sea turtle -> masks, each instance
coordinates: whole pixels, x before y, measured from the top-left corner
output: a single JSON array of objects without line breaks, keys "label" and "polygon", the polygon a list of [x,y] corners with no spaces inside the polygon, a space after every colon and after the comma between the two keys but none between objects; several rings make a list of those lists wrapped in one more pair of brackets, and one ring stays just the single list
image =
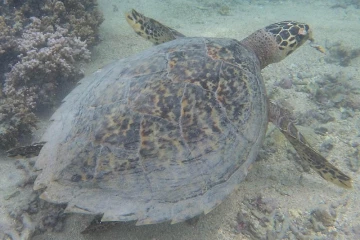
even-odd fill
[{"label": "sea turtle", "polygon": [[65,98],[64,102],[52,117],[52,122],[42,139],[43,143],[34,146],[19,148],[9,151],[9,155],[39,153],[35,167],[41,170],[34,184],[34,190],[43,189],[41,198],[54,203],[67,204],[66,212],[102,215],[101,221],[125,221],[136,220],[137,225],[152,224],[168,221],[177,223],[211,211],[225,199],[246,177],[250,165],[254,162],[263,143],[269,121],[275,124],[290,142],[303,160],[307,162],[321,177],[341,187],[351,188],[351,179],[336,168],[310,146],[292,122],[290,113],[268,100],[260,70],[269,64],[280,61],[312,37],[312,30],[307,24],[290,21],[275,23],[257,31],[241,41],[223,38],[188,37],[133,10],[125,17],[138,34],[158,45],[131,57],[115,61],[80,81],[79,85]]}]

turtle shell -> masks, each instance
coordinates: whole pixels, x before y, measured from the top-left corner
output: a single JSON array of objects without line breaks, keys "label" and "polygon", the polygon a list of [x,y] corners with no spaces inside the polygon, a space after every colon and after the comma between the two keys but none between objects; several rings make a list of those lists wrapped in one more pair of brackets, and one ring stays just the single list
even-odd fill
[{"label": "turtle shell", "polygon": [[253,52],[236,40],[228,39],[198,38],[181,38],[152,48],[131,57],[113,62],[82,80],[78,86],[65,98],[64,102],[52,117],[52,122],[42,139],[47,142],[41,151],[35,166],[42,170],[35,182],[35,189],[46,188],[41,196],[45,200],[56,203],[67,203],[67,212],[95,214],[103,214],[102,221],[122,221],[137,220],[137,225],[157,223],[170,220],[174,223],[179,222],[210,211],[235,189],[244,178],[250,165],[255,159],[262,144],[268,123],[266,94],[258,60]]}]

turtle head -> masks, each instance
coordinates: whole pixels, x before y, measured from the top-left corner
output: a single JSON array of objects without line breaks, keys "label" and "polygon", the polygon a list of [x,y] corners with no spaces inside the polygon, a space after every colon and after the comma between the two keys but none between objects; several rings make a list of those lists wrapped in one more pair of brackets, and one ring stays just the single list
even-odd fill
[{"label": "turtle head", "polygon": [[293,21],[284,21],[272,24],[266,27],[255,32],[248,37],[241,41],[243,44],[253,49],[260,61],[261,69],[272,63],[278,62],[285,58],[293,52],[305,42],[308,40],[312,41],[312,31],[310,27],[306,24]]}]

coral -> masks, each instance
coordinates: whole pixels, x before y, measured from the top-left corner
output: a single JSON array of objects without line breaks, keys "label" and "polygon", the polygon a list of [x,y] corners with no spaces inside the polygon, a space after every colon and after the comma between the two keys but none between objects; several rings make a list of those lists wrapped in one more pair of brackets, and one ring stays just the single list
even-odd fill
[{"label": "coral", "polygon": [[0,71],[4,73],[0,78],[0,148],[8,148],[14,146],[20,136],[30,133],[35,126],[36,120],[35,111],[42,107],[52,107],[56,101],[56,93],[58,88],[62,89],[70,83],[75,83],[82,75],[81,64],[90,59],[90,52],[87,47],[94,45],[98,40],[98,28],[103,20],[101,13],[97,10],[96,0],[47,0],[43,1],[37,0],[8,0],[0,4]]},{"label": "coral", "polygon": [[226,16],[230,15],[230,7],[226,6],[227,5],[223,5],[218,9],[218,13],[221,15]]},{"label": "coral", "polygon": [[355,8],[359,9],[360,7],[360,0],[343,0],[341,1],[336,1],[336,4],[332,5],[331,8],[341,8],[345,9],[351,6],[353,6]]},{"label": "coral", "polygon": [[350,65],[352,60],[360,56],[360,48],[355,49],[351,49],[351,48],[346,46],[341,42],[336,42],[327,46],[328,51],[330,54],[325,58],[326,62],[331,63],[337,63],[341,66],[345,67]]},{"label": "coral", "polygon": [[352,76],[350,76],[344,72],[341,71],[334,75],[326,74],[320,79],[315,82],[308,84],[307,88],[312,98],[316,99],[316,102],[324,106],[350,109],[356,111],[360,109],[359,100],[360,89],[354,81],[356,79]]},{"label": "coral", "polygon": [[[278,209],[275,199],[268,199],[258,196],[252,199],[245,199],[242,203],[241,210],[238,212],[234,226],[234,233],[241,234],[244,238],[257,239],[333,239],[338,234],[335,230],[336,220],[336,208],[322,206],[315,209],[309,214],[309,212],[304,212],[299,209]],[[323,236],[325,238],[319,238],[319,236]]]},{"label": "coral", "polygon": [[[314,229],[318,231],[319,231],[318,228],[325,229],[325,227],[330,227],[334,225],[336,217],[336,213],[334,209],[332,208],[328,209],[324,207],[319,207],[321,208],[316,208],[316,209],[312,211],[311,216],[312,217],[311,220],[313,223]],[[314,222],[317,222],[315,225]]]},{"label": "coral", "polygon": [[68,30],[57,26],[55,32],[49,33],[45,33],[38,31],[41,24],[41,20],[34,17],[32,19],[33,22],[24,30],[23,37],[17,40],[17,45],[20,61],[13,65],[11,70],[6,76],[4,88],[4,92],[7,97],[11,97],[17,99],[25,97],[24,101],[31,110],[36,107],[38,103],[44,104],[48,101],[54,100],[51,98],[55,93],[56,88],[64,82],[74,79],[78,79],[81,73],[76,63],[82,60],[88,60],[90,57],[90,53],[87,47],[86,43],[75,37],[67,37]]},{"label": "coral", "polygon": [[36,120],[35,114],[31,112],[30,108],[21,100],[23,99],[2,98],[4,99],[0,99],[0,148],[7,148],[16,144],[18,138],[23,135],[30,133],[35,126]]}]

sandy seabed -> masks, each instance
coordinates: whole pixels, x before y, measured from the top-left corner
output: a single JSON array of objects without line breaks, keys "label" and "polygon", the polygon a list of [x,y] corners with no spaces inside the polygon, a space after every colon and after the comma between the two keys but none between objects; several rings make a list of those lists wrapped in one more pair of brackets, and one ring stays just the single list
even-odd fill
[{"label": "sandy seabed", "polygon": [[[48,232],[31,238],[37,240],[88,239],[155,240],[177,240],[274,239],[360,239],[360,212],[359,205],[360,117],[359,109],[348,109],[334,106],[326,109],[326,114],[332,117],[332,121],[322,122],[317,118],[299,120],[302,130],[315,149],[321,149],[326,158],[353,178],[354,186],[351,190],[340,189],[324,181],[313,171],[307,171],[296,161],[297,157],[292,148],[275,128],[270,126],[263,149],[240,188],[234,192],[217,208],[205,216],[201,216],[197,224],[189,226],[186,222],[172,225],[168,223],[137,227],[132,223],[120,224],[106,231],[83,235],[79,233],[85,226],[84,216],[70,215],[65,222],[64,229],[60,232]],[[340,4],[336,1],[226,1],[184,0],[180,1],[142,0],[138,1],[102,0],[99,4],[104,14],[105,20],[101,27],[101,43],[92,50],[92,61],[86,66],[85,73],[90,74],[115,59],[126,57],[153,46],[148,42],[137,36],[124,20],[124,13],[132,8],[169,26],[188,36],[223,37],[242,39],[254,31],[271,23],[286,20],[295,20],[308,23],[312,26],[316,43],[330,48],[338,43],[350,50],[359,48],[360,30],[360,10],[353,4]],[[285,103],[299,116],[306,116],[310,109],[323,115],[310,86],[306,92],[301,88],[328,76],[344,78],[355,89],[360,89],[360,58],[355,58],[346,66],[341,66],[341,60],[328,61],[330,53],[323,54],[306,45],[281,62],[269,66],[262,71],[271,98]],[[15,191],[19,183],[24,177],[21,169],[16,168],[12,161],[2,154],[0,160],[0,173],[3,177],[0,181],[1,198],[0,207],[0,224],[13,224],[7,214],[10,206],[23,206],[32,191],[27,184],[18,196],[5,197]],[[278,87],[283,79],[298,83],[286,89]],[[316,134],[313,129],[327,129],[323,134]],[[34,139],[38,138],[42,131],[40,129]]]}]

